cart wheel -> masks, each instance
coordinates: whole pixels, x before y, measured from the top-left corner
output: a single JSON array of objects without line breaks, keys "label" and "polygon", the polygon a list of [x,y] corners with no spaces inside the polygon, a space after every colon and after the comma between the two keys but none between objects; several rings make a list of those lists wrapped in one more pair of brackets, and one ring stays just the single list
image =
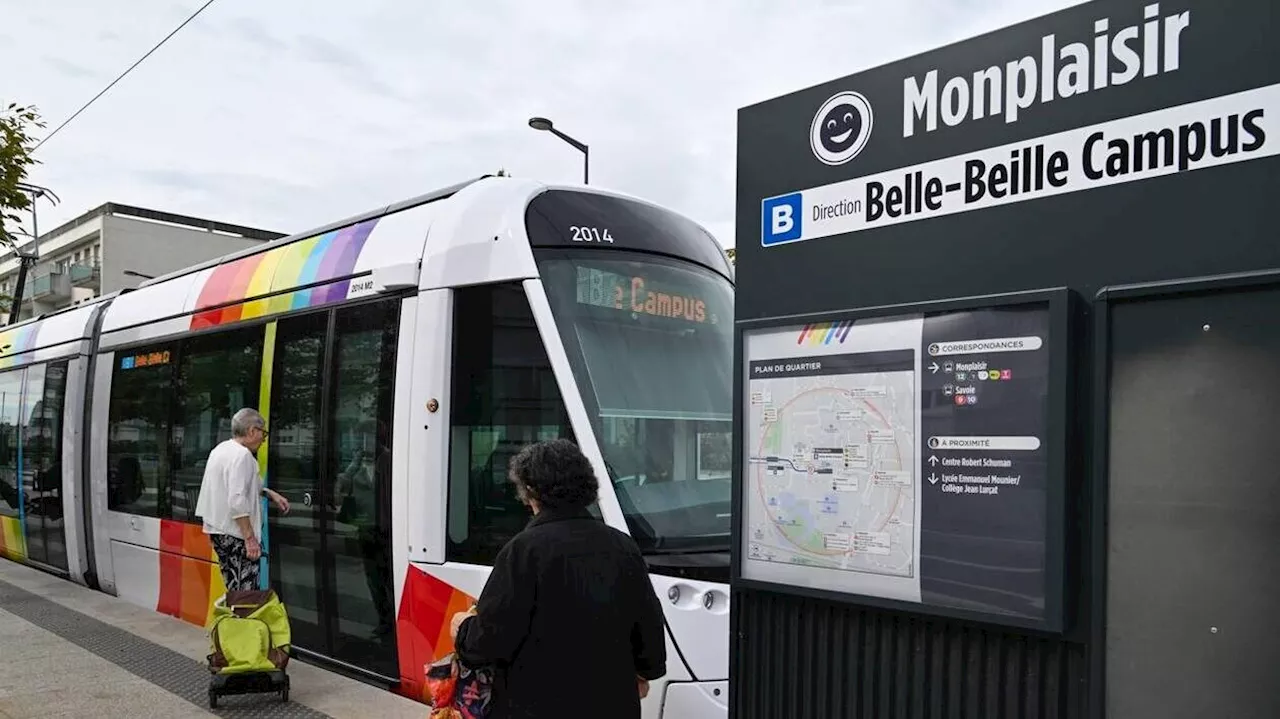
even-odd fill
[{"label": "cart wheel", "polygon": [[209,705],[211,709],[217,707],[218,697],[217,693],[211,689],[208,694]]}]

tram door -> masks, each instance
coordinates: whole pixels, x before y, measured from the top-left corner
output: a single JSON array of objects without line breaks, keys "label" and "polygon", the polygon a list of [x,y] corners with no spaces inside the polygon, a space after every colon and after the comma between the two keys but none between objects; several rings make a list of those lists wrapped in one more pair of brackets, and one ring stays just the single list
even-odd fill
[{"label": "tram door", "polygon": [[291,500],[291,514],[270,513],[267,537],[271,583],[290,611],[294,647],[392,681],[398,676],[390,548],[391,438],[399,300],[387,300],[283,319],[276,325],[268,423],[268,485]]}]

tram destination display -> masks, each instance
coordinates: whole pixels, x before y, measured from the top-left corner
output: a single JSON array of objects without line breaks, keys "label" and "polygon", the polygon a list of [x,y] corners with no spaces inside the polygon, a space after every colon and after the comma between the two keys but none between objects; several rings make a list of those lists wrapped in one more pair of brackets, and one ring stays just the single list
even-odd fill
[{"label": "tram destination display", "polygon": [[1059,441],[1051,427],[1051,309],[1048,302],[925,312],[887,318],[841,319],[744,331],[743,468],[739,578],[777,588],[798,588],[859,601],[902,603],[947,614],[979,615],[998,622],[1055,629],[1060,625],[1060,525],[1051,506],[1063,481],[1051,446]]},{"label": "tram destination display", "polygon": [[575,287],[575,301],[580,304],[611,309],[637,316],[642,315],[682,320],[700,324],[718,321],[714,311],[715,299],[711,301],[712,312],[708,312],[709,302],[702,295],[703,288],[692,282],[679,282],[683,277],[673,272],[668,272],[655,278],[638,272],[625,275],[584,264],[577,267]]}]

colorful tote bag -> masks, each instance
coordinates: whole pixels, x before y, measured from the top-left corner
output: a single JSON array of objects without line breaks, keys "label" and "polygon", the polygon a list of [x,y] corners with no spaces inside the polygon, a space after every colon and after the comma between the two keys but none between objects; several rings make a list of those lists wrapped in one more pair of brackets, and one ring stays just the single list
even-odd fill
[{"label": "colorful tote bag", "polygon": [[432,709],[429,719],[486,719],[491,702],[493,682],[493,669],[488,667],[470,667],[461,662],[455,654],[451,654],[434,663],[428,669],[426,682]]}]

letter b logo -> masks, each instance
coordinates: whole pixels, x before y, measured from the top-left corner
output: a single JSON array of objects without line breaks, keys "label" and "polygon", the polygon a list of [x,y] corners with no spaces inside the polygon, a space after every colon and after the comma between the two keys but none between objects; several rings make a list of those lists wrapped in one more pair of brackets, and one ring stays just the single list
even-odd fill
[{"label": "letter b logo", "polygon": [[771,234],[777,235],[789,233],[794,225],[793,215],[794,209],[789,205],[775,205],[773,208],[773,222]]},{"label": "letter b logo", "polygon": [[801,192],[767,199],[762,202],[762,245],[767,246],[801,239],[803,222],[802,213],[803,206]]}]

